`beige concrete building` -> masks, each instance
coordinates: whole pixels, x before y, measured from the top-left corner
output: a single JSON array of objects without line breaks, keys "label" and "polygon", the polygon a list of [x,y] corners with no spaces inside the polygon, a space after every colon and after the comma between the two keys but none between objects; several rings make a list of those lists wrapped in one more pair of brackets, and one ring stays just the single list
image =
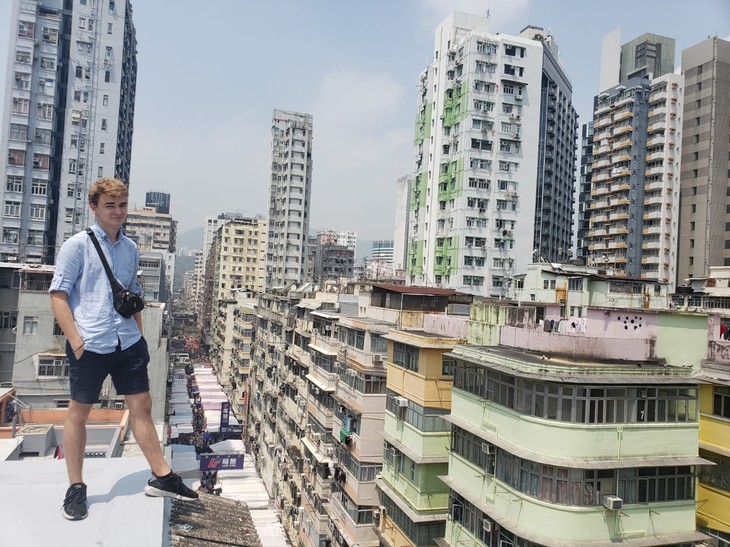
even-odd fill
[{"label": "beige concrete building", "polygon": [[177,222],[168,214],[156,212],[155,207],[145,207],[128,213],[125,229],[125,234],[136,242],[141,253],[154,250],[161,250],[175,253],[176,246]]},{"label": "beige concrete building", "polygon": [[730,218],[730,191],[728,185],[730,168],[730,42],[715,38],[710,38],[682,52],[682,72],[685,78],[685,92],[681,166],[682,181],[680,197],[681,201],[678,254],[677,283],[682,284],[687,278],[709,276],[711,266],[730,266],[730,239],[727,234]]},{"label": "beige concrete building", "polygon": [[213,297],[214,302],[223,299],[229,298],[231,290],[245,289],[259,291],[263,289],[264,281],[266,246],[266,220],[262,217],[258,216],[254,218],[233,219],[219,225],[215,236],[217,241],[215,267]]}]

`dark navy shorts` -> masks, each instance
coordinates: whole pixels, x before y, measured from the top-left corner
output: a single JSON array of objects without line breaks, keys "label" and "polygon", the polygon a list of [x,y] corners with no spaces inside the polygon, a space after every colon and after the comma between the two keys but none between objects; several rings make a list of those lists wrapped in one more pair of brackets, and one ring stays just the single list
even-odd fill
[{"label": "dark navy shorts", "polygon": [[93,404],[98,402],[100,392],[104,381],[110,374],[117,394],[122,395],[131,395],[149,391],[149,381],[147,371],[147,366],[150,359],[146,341],[143,336],[140,340],[125,350],[121,350],[119,345],[114,352],[107,354],[100,354],[85,350],[79,359],[75,357],[68,341],[66,345],[66,354],[69,360],[70,394],[73,401],[84,404]]}]

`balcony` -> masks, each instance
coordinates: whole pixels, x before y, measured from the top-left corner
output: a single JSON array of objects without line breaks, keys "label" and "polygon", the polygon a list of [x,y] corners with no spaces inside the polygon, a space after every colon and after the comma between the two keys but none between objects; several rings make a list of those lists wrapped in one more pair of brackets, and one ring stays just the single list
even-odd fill
[{"label": "balcony", "polygon": [[658,210],[654,211],[644,212],[644,220],[657,220],[663,218],[664,214],[661,210]]},{"label": "balcony", "polygon": [[611,177],[614,178],[626,176],[628,176],[631,174],[630,169],[626,166],[622,166],[620,167],[616,167],[611,169]]},{"label": "balcony", "polygon": [[614,121],[618,121],[631,118],[635,114],[630,110],[624,110],[614,115]]},{"label": "balcony", "polygon": [[609,190],[611,193],[624,192],[630,190],[630,185],[625,181],[619,181],[619,182],[612,184],[609,186]]},{"label": "balcony", "polygon": [[644,172],[647,177],[655,175],[660,175],[664,173],[664,166],[657,166],[655,167],[649,168]]},{"label": "balcony", "polygon": [[613,151],[617,151],[626,148],[630,148],[632,143],[631,144],[631,139],[627,138],[623,138],[613,142],[611,145],[611,150]]},{"label": "balcony", "polygon": [[653,196],[645,198],[644,202],[644,206],[647,206],[657,204],[657,205],[661,204],[664,200],[664,199],[661,195],[659,196]]},{"label": "balcony", "polygon": [[611,163],[615,164],[616,163],[628,162],[632,159],[631,158],[630,154],[626,153],[615,154],[611,159]]},{"label": "balcony", "polygon": [[614,136],[630,133],[633,129],[631,125],[632,124],[626,124],[614,128],[613,133]]}]

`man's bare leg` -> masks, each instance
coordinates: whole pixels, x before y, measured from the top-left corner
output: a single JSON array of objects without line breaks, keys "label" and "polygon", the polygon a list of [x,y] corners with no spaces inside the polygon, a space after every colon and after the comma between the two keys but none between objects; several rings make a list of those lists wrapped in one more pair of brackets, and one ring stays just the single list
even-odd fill
[{"label": "man's bare leg", "polygon": [[83,404],[72,400],[70,402],[64,425],[63,445],[64,449],[64,457],[66,462],[69,484],[83,483],[83,461],[85,452],[86,440],[86,423],[93,404]]},{"label": "man's bare leg", "polygon": [[130,412],[130,425],[136,441],[140,447],[148,462],[153,474],[159,477],[167,475],[172,470],[164,458],[155,426],[151,416],[152,400],[149,392],[130,395],[126,395],[125,399]]}]

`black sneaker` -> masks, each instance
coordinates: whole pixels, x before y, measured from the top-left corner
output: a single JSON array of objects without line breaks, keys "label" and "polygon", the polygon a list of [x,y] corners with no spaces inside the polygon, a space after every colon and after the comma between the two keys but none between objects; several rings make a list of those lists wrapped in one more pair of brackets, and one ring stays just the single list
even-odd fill
[{"label": "black sneaker", "polygon": [[64,517],[70,520],[81,520],[87,517],[88,513],[87,502],[87,486],[82,483],[75,483],[68,488],[64,501],[63,508],[63,513]]},{"label": "black sneaker", "polygon": [[154,476],[148,482],[144,489],[145,495],[159,497],[159,496],[170,497],[181,500],[193,500],[199,497],[198,493],[192,490],[186,486],[180,476],[172,472],[170,474],[162,478]]}]

